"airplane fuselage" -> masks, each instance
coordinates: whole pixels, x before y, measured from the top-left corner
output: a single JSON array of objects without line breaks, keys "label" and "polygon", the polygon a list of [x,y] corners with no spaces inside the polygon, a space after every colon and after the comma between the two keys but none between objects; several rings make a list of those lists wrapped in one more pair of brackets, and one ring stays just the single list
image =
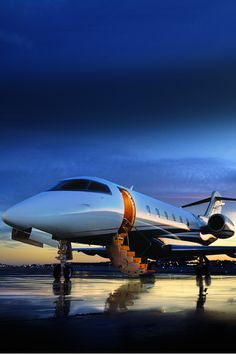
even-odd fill
[{"label": "airplane fuselage", "polygon": [[[211,198],[206,199],[210,203],[204,216],[195,215],[182,207],[177,207],[137,192],[133,190],[100,178],[83,176],[63,180],[54,187],[13,206],[4,213],[3,220],[13,228],[12,239],[41,247],[45,244],[56,246],[64,241],[69,242],[104,246],[105,250],[98,250],[99,254],[110,258],[116,266],[125,270],[127,274],[137,274],[136,263],[141,267],[137,270],[141,273],[146,266],[147,259],[156,259],[163,257],[201,256],[207,254],[231,253],[236,251],[234,247],[214,247],[208,246],[219,238],[227,238],[234,235],[235,229],[233,222],[221,213],[222,202],[218,193],[214,192]],[[86,250],[87,254],[97,254]]]},{"label": "airplane fuselage", "polygon": [[[88,244],[87,239],[90,236],[97,238],[95,236],[116,234],[119,230],[126,215],[126,203],[122,191],[126,192],[127,197],[132,200],[133,216],[130,232],[143,232],[148,235],[153,232],[158,235],[163,235],[162,229],[166,230],[166,236],[178,233],[184,234],[192,229],[199,230],[201,225],[198,218],[191,213],[179,207],[176,207],[132,190],[102,179],[87,177],[80,177],[80,180],[96,181],[109,187],[106,192],[100,191],[53,189],[39,194],[19,203],[6,211],[3,216],[4,221],[11,226],[21,230],[26,230],[32,228],[38,229],[53,235],[54,239],[70,239]],[[194,240],[200,239],[199,232],[195,233]],[[65,180],[69,183],[76,180],[74,178]],[[190,234],[189,239],[193,239],[193,234]]]}]

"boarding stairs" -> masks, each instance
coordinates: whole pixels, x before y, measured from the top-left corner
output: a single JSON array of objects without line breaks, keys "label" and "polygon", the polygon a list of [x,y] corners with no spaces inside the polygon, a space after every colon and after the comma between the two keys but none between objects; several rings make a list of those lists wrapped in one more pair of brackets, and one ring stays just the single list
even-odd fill
[{"label": "boarding stairs", "polygon": [[143,275],[151,274],[155,272],[155,270],[148,269],[148,263],[142,263],[142,259],[136,256],[135,251],[130,250],[129,244],[125,245],[124,243],[127,238],[128,241],[128,234],[122,233],[114,236],[112,244],[107,247],[108,253],[113,265],[118,268],[122,272],[132,277],[137,277]]}]

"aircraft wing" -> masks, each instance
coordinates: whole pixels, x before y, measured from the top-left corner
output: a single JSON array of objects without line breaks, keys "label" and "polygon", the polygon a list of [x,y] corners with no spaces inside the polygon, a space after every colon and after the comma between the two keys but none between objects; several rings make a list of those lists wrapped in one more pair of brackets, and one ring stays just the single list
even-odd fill
[{"label": "aircraft wing", "polygon": [[[199,257],[197,256],[212,255],[225,254],[231,257],[236,257],[236,246],[217,246],[185,245],[163,245],[162,248],[163,253],[162,256],[173,257],[184,257],[193,256]],[[97,255],[105,258],[109,258],[105,247],[99,247],[95,248],[90,247],[86,248],[73,248],[72,251],[82,252],[82,253],[93,256]]]},{"label": "aircraft wing", "polygon": [[183,256],[199,256],[210,255],[225,254],[231,257],[236,257],[236,246],[206,246],[196,245],[198,246],[192,245],[194,246],[188,245],[167,245],[163,246],[163,248],[164,252],[170,256],[176,256],[174,257]]},{"label": "aircraft wing", "polygon": [[87,255],[95,256],[96,255],[106,258],[108,258],[108,255],[105,247],[98,247],[96,248],[89,247],[85,248],[73,248],[72,251],[74,251],[81,252]]}]

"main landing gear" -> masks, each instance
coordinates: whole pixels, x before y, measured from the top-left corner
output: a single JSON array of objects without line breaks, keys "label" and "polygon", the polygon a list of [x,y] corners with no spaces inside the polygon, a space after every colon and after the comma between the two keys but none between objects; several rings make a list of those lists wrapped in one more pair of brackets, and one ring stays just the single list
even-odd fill
[{"label": "main landing gear", "polygon": [[55,265],[53,271],[53,275],[56,281],[59,281],[63,276],[66,281],[68,282],[72,275],[72,266],[68,264],[67,265],[67,260],[71,260],[73,259],[71,245],[72,244],[68,241],[64,240],[60,241],[59,241],[58,254],[59,255],[55,258],[60,261],[60,263]]},{"label": "main landing gear", "polygon": [[210,263],[210,262],[206,256],[200,256],[199,258],[199,262],[196,267],[196,276],[200,276],[204,275],[206,276],[210,275],[209,269]]}]

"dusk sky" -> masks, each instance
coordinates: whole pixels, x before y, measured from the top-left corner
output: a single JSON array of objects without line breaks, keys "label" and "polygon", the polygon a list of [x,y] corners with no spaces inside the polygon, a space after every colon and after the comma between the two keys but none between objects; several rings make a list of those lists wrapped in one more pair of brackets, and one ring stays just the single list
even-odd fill
[{"label": "dusk sky", "polygon": [[[0,0],[0,114],[1,118],[0,141],[1,150],[0,169],[0,212],[21,200],[48,188],[63,178],[79,175],[88,175],[102,177],[126,186],[134,185],[134,189],[165,201],[178,205],[209,196],[213,190],[218,190],[222,195],[236,197],[236,38],[236,1],[169,0],[165,1],[135,0],[98,1],[50,0]],[[9,229],[1,223],[0,263],[54,262],[55,250],[42,250],[10,241]],[[79,257],[84,260],[94,260],[88,257]]]}]

